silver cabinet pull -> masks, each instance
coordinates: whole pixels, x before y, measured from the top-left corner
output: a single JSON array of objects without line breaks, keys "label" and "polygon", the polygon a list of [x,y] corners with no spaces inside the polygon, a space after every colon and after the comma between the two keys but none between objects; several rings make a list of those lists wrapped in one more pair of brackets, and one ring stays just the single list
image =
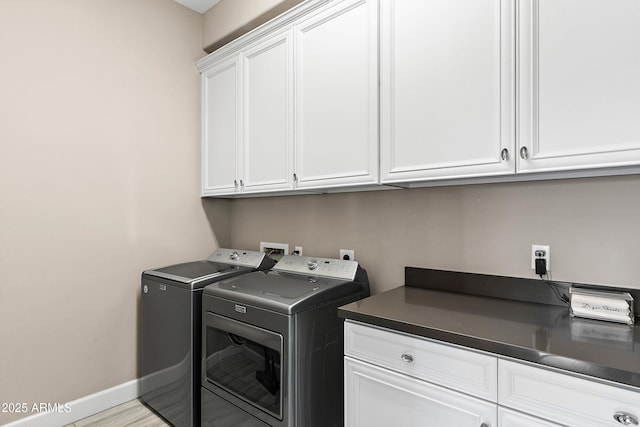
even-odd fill
[{"label": "silver cabinet pull", "polygon": [[616,412],[613,416],[614,419],[619,423],[626,426],[631,425],[639,425],[638,418],[631,414],[623,412]]},{"label": "silver cabinet pull", "polygon": [[298,180],[297,175],[295,172],[293,175],[294,182],[297,182]]},{"label": "silver cabinet pull", "polygon": [[410,363],[414,361],[413,355],[405,353],[401,355],[401,360],[405,362]]},{"label": "silver cabinet pull", "polygon": [[504,162],[505,161],[509,160],[509,150],[505,148],[501,152],[501,158]]},{"label": "silver cabinet pull", "polygon": [[243,187],[244,185],[242,178],[240,181],[240,186]]},{"label": "silver cabinet pull", "polygon": [[234,179],[234,187],[236,188],[238,187],[238,183],[237,179]]},{"label": "silver cabinet pull", "polygon": [[522,147],[520,150],[520,157],[523,159],[527,159],[528,157],[528,151],[527,147]]}]

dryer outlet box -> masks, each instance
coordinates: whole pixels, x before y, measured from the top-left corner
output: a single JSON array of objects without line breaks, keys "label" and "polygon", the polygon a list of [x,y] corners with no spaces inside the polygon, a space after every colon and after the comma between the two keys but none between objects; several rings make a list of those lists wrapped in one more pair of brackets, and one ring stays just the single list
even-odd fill
[{"label": "dryer outlet box", "polygon": [[284,255],[289,255],[289,245],[284,243],[266,242],[260,242],[260,251],[264,253],[268,256],[276,261],[280,260]]}]

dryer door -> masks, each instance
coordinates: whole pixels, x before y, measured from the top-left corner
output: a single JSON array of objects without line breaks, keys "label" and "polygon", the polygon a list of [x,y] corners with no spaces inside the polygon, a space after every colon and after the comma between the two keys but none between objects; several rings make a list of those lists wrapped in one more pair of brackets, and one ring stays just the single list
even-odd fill
[{"label": "dryer door", "polygon": [[205,346],[204,375],[205,384],[211,384],[224,390],[234,397],[249,404],[255,416],[261,417],[256,410],[269,414],[279,420],[283,420],[283,345],[284,341],[282,335],[253,325],[208,312],[204,320],[206,342]]}]

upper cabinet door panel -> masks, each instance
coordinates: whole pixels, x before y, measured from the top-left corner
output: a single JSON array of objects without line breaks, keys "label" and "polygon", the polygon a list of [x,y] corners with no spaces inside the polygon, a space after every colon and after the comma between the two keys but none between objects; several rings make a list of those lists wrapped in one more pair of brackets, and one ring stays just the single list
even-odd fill
[{"label": "upper cabinet door panel", "polygon": [[244,163],[243,192],[252,192],[287,189],[292,188],[292,101],[292,54],[291,32],[287,31],[276,35],[247,50],[244,54]]},{"label": "upper cabinet door panel", "polygon": [[633,165],[640,164],[640,56],[640,2],[636,0],[520,0],[520,106],[520,145],[528,151],[526,159],[518,156],[518,172],[551,171]]},{"label": "upper cabinet door panel", "polygon": [[516,171],[513,150],[515,146],[514,113],[514,13],[513,0],[383,0],[381,11],[381,125],[382,182],[393,182],[504,174],[512,174]]},{"label": "upper cabinet door panel", "polygon": [[295,26],[296,58],[295,62],[296,82],[296,159],[295,170],[299,188],[320,187],[378,182],[377,81],[377,0],[347,0],[334,4],[312,15]]},{"label": "upper cabinet door panel", "polygon": [[236,179],[238,175],[236,159],[240,154],[238,144],[241,139],[240,87],[239,83],[241,78],[239,58],[236,56],[205,71],[202,79],[203,107],[203,118],[202,173],[203,179],[202,186],[202,195],[231,194],[235,191]]}]

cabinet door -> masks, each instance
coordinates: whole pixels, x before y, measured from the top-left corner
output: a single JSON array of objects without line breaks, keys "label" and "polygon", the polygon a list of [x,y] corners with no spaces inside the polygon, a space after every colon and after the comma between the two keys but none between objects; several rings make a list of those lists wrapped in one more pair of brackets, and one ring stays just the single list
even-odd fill
[{"label": "cabinet door", "polygon": [[499,359],[498,388],[499,404],[535,416],[544,418],[568,426],[594,427],[617,426],[623,422],[616,419],[628,417],[630,425],[637,425],[640,415],[640,391],[598,382],[588,379],[511,361]]},{"label": "cabinet door", "polygon": [[530,416],[517,412],[509,410],[505,408],[499,407],[498,410],[498,423],[499,427],[561,427],[561,425],[545,421],[539,418]]},{"label": "cabinet door", "polygon": [[202,152],[202,195],[217,195],[232,194],[237,191],[238,178],[241,172],[238,168],[238,159],[241,155],[241,133],[242,129],[241,100],[241,65],[239,56],[235,56],[207,70],[202,75],[202,93],[203,97],[202,106],[203,139]]},{"label": "cabinet door", "polygon": [[298,188],[315,188],[378,182],[377,82],[377,0],[345,0],[321,9],[295,26],[296,120],[296,139],[295,170]]},{"label": "cabinet door", "polygon": [[640,27],[640,3],[636,0],[520,0],[519,17],[520,34],[519,55],[519,140],[524,154],[518,157],[518,172],[555,171],[635,165],[640,164]]},{"label": "cabinet door", "polygon": [[479,427],[485,423],[490,426],[496,426],[497,412],[497,405],[487,402],[375,366],[345,357],[345,427],[387,427],[391,426],[414,427],[430,426],[437,427],[451,426],[462,427]]},{"label": "cabinet door", "polygon": [[291,189],[293,181],[292,124],[292,55],[291,30],[275,35],[248,49],[244,54],[244,109],[244,144],[243,168],[244,172],[241,184],[243,192],[256,192]]},{"label": "cabinet door", "polygon": [[381,21],[381,181],[385,183],[509,174],[515,173],[514,82],[515,67],[514,42],[515,14],[513,0],[382,0]]}]

